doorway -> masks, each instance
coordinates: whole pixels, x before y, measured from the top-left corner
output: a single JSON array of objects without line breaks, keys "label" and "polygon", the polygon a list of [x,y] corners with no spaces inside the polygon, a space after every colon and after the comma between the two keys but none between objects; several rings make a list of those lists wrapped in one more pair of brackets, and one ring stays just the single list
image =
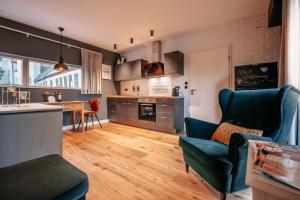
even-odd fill
[{"label": "doorway", "polygon": [[218,95],[220,90],[224,88],[229,88],[230,74],[230,60],[229,47],[223,47],[219,48],[211,49],[201,51],[190,55],[190,96],[190,100],[189,111],[190,117],[214,123],[219,123],[221,118],[221,108],[220,110]]}]

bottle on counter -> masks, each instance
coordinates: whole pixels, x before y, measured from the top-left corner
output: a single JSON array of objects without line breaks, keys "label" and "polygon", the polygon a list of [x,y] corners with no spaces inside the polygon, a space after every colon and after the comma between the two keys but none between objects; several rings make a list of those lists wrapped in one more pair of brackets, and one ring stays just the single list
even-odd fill
[{"label": "bottle on counter", "polygon": [[60,102],[62,101],[62,95],[61,91],[59,91],[57,97],[57,101]]}]

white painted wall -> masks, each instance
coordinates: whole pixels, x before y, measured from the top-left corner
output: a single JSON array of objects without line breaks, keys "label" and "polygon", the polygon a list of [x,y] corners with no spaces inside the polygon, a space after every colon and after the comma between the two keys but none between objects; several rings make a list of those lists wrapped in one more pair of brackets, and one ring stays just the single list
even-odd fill
[{"label": "white painted wall", "polygon": [[[188,116],[189,90],[184,90],[184,81],[189,81],[189,55],[207,49],[212,49],[218,47],[229,46],[231,47],[232,63],[232,67],[241,65],[268,62],[274,62],[279,60],[280,44],[280,35],[281,27],[269,28],[266,27],[267,19],[267,13],[263,13],[258,15],[245,18],[220,26],[211,29],[199,31],[195,33],[162,40],[162,52],[164,53],[176,50],[182,51],[185,55],[185,69],[184,76],[174,77],[170,79],[172,86],[179,85],[181,86],[181,90],[185,97],[185,115]],[[126,57],[128,61],[139,59],[143,59],[151,61],[151,48],[150,43],[146,45],[124,52],[121,54]],[[132,81],[128,81],[121,83],[121,89],[122,89],[122,85],[128,87],[135,83]],[[146,86],[149,85],[147,82],[143,81]],[[124,94],[122,90],[120,94]]]}]

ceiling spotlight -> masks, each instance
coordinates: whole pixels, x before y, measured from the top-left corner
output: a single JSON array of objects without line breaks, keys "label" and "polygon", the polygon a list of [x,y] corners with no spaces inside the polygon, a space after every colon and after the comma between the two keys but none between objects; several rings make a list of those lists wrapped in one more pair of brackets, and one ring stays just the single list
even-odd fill
[{"label": "ceiling spotlight", "polygon": [[118,49],[117,48],[117,44],[114,44],[114,50]]},{"label": "ceiling spotlight", "polygon": [[133,38],[130,38],[130,45],[133,46]]},{"label": "ceiling spotlight", "polygon": [[150,32],[150,39],[154,39],[154,31],[152,29]]}]

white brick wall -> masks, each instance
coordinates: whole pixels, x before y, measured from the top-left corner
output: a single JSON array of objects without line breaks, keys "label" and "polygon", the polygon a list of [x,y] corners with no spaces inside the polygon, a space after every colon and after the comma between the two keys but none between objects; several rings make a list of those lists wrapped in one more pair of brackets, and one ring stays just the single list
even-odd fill
[{"label": "white brick wall", "polygon": [[268,28],[266,26],[266,15],[259,15],[244,19],[231,23],[233,28],[231,31],[230,37],[228,39],[232,45],[232,60],[233,66],[258,63],[278,61],[280,53],[280,41],[281,29],[280,27]]}]

